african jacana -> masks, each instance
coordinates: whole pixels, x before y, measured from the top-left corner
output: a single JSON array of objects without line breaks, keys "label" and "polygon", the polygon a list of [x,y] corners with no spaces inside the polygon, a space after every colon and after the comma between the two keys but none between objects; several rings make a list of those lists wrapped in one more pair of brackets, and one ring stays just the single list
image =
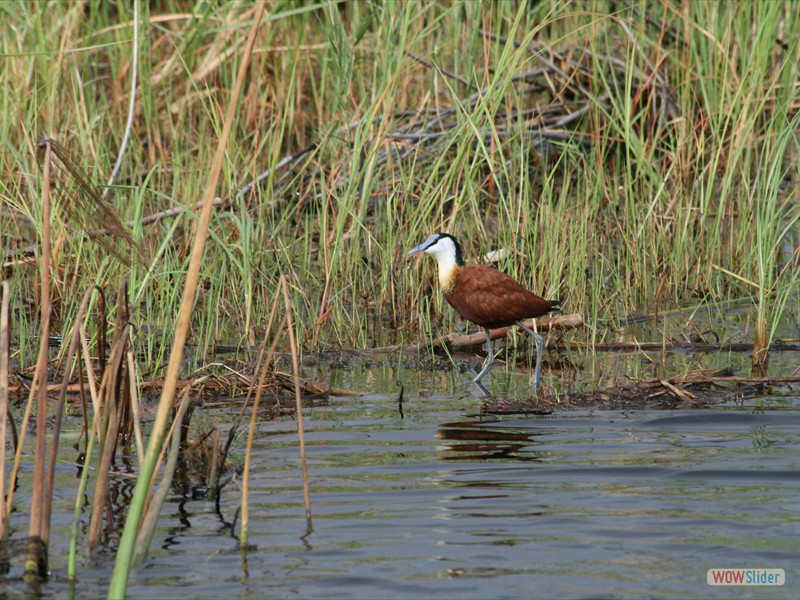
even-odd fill
[{"label": "african jacana", "polygon": [[445,299],[461,316],[484,329],[486,333],[488,357],[484,367],[473,380],[478,386],[484,389],[480,382],[493,366],[494,358],[490,329],[516,324],[532,336],[536,342],[537,358],[534,379],[534,393],[538,392],[544,341],[542,337],[524,325],[522,319],[539,317],[560,305],[558,300],[547,300],[532,293],[506,274],[492,267],[480,265],[465,266],[460,245],[450,234],[435,233],[420,245],[408,252],[407,256],[421,252],[432,254],[437,258],[440,286]]}]

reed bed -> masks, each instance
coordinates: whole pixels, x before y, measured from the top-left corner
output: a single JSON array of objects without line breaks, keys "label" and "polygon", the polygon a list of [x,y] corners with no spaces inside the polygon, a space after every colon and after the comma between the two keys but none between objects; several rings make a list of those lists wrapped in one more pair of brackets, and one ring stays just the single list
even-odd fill
[{"label": "reed bed", "polygon": [[[75,382],[89,390],[84,441],[88,461],[96,443],[94,503],[87,547],[116,543],[107,506],[107,479],[119,442],[133,443],[141,473],[131,517],[126,518],[112,595],[124,595],[128,569],[147,552],[148,531],[167,487],[191,411],[185,386],[178,412],[172,410],[180,378],[207,364],[220,342],[251,349],[272,346],[259,377],[258,398],[276,347],[292,357],[294,397],[299,398],[299,354],[333,348],[405,347],[454,330],[453,315],[436,293],[432,265],[404,262],[405,251],[436,230],[457,235],[474,261],[491,255],[498,266],[546,297],[558,297],[586,326],[563,334],[573,352],[617,342],[633,316],[651,315],[665,341],[678,320],[690,324],[699,308],[725,319],[728,305],[746,306],[754,317],[739,339],[715,340],[719,344],[750,343],[755,368],[765,373],[769,349],[783,331],[797,329],[800,231],[798,126],[800,122],[800,17],[793,2],[513,2],[189,4],[166,0],[154,3],[54,3],[36,12],[22,3],[0,5],[0,256],[3,262],[0,346],[0,408],[4,413],[10,373],[35,373],[25,423],[38,393],[37,423],[48,421],[46,381],[62,377],[62,391]],[[45,577],[49,487],[58,435],[48,442],[38,428],[30,537],[29,574]],[[154,379],[164,384],[155,426],[145,433],[138,417],[138,392]],[[209,431],[210,486],[217,491],[228,444]],[[23,442],[15,440],[17,459],[4,488],[12,492]],[[106,313],[105,298],[116,298],[113,321]],[[2,510],[4,536],[13,493]],[[65,342],[50,350],[50,331]],[[187,342],[198,350],[183,361]],[[17,431],[11,419],[0,431]],[[246,495],[242,538],[246,541]]]},{"label": "reed bed", "polygon": [[[454,4],[268,7],[231,135],[191,324],[197,367],[220,340],[254,346],[283,272],[297,292],[294,308],[302,349],[410,343],[432,329],[452,329],[452,315],[431,290],[431,267],[407,268],[402,251],[435,229],[457,233],[474,261],[491,250],[507,250],[498,265],[539,292],[559,296],[588,323],[593,341],[606,339],[607,323],[664,306],[688,306],[748,297],[759,312],[754,340],[766,348],[784,312],[796,313],[798,48],[792,3],[751,3],[740,10],[716,3],[638,4],[622,9],[604,2],[478,5]],[[231,88],[243,31],[253,20],[253,7],[232,5],[188,13],[167,2],[156,11],[141,5],[140,76],[124,169],[108,195],[146,258],[129,269],[117,259],[121,236],[75,218],[67,201],[54,207],[53,322],[66,334],[75,321],[75,295],[90,286],[127,278],[137,327],[136,348],[144,373],[161,372],[173,337],[204,166],[210,164],[209,142],[220,135],[219,99]],[[122,142],[128,107],[133,17],[130,5],[114,11],[81,5],[53,8],[53,18],[8,11],[4,18],[3,112],[2,134],[7,141],[0,180],[2,247],[6,275],[13,285],[16,361],[29,367],[41,324],[37,316],[41,227],[40,176],[31,149],[40,131],[57,138],[97,182],[104,182]],[[372,318],[384,318],[385,328],[369,331]]]}]

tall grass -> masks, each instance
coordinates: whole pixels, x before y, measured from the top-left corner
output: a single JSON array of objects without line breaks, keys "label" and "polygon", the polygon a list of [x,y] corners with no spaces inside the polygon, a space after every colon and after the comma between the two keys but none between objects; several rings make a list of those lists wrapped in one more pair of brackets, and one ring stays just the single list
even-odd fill
[{"label": "tall grass", "polygon": [[[275,4],[261,32],[228,150],[220,195],[226,204],[214,212],[191,335],[200,362],[219,339],[257,343],[256,323],[274,298],[279,273],[288,273],[305,348],[374,345],[371,316],[388,317],[384,341],[415,339],[441,316],[449,329],[452,315],[439,298],[421,299],[432,281],[430,264],[420,272],[401,263],[402,250],[434,230],[446,229],[459,236],[472,259],[500,246],[511,251],[500,265],[538,292],[564,297],[569,310],[584,313],[593,340],[603,336],[604,324],[634,312],[650,311],[663,276],[660,300],[685,305],[744,297],[768,308],[772,300],[725,272],[750,280],[753,244],[767,231],[781,233],[796,213],[789,173],[796,171],[797,156],[792,119],[798,108],[797,15],[790,2],[749,3],[737,9],[726,3],[642,4],[610,13],[608,3],[494,3],[343,5],[325,2],[300,6]],[[39,235],[32,139],[44,130],[71,147],[98,182],[106,179],[119,146],[127,107],[132,17],[129,6],[54,5],[45,13],[25,12],[20,5],[3,5],[0,132],[5,140],[0,170],[2,248],[13,289],[12,312],[20,318],[14,342],[22,366],[29,366],[38,325],[25,299],[33,297],[38,274],[27,262],[14,262],[13,250],[30,245]],[[144,11],[139,87],[132,138],[118,185],[110,192],[124,220],[195,203],[220,123],[219,101],[232,86],[242,31],[253,20],[252,6],[200,6],[189,17],[179,5],[166,2]],[[133,267],[129,277],[144,373],[160,373],[173,331],[194,217],[185,213],[132,229],[150,251],[151,265]],[[54,223],[54,322],[67,331],[75,318],[74,297],[92,281],[113,282],[124,272],[99,247],[83,238],[57,208]],[[764,289],[791,290],[797,269],[787,269]],[[573,115],[561,127],[542,127],[543,115]],[[262,186],[241,196],[236,191],[267,170]],[[281,160],[311,145],[312,151],[288,167]],[[749,215],[762,215],[760,233],[754,236]],[[767,310],[768,339],[780,313]]]}]

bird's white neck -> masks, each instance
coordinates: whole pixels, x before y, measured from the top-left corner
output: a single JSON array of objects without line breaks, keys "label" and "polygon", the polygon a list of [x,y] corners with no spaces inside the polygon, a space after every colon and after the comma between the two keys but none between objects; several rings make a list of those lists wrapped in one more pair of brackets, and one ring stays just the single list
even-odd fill
[{"label": "bird's white neck", "polygon": [[433,244],[426,248],[423,252],[433,255],[437,261],[440,285],[442,292],[446,295],[450,294],[455,288],[458,274],[462,267],[459,264],[459,253],[453,239],[449,237],[442,237]]}]

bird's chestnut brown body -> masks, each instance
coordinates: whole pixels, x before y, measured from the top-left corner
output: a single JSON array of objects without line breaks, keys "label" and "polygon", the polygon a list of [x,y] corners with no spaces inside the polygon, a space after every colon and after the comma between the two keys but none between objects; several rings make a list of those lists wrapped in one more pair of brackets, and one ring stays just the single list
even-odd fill
[{"label": "bird's chestnut brown body", "polygon": [[534,294],[527,290],[508,275],[492,267],[480,265],[456,266],[451,274],[452,284],[443,290],[445,299],[461,316],[473,323],[485,328],[495,328],[513,325],[517,321],[541,316],[557,307],[559,302],[547,300]]}]

